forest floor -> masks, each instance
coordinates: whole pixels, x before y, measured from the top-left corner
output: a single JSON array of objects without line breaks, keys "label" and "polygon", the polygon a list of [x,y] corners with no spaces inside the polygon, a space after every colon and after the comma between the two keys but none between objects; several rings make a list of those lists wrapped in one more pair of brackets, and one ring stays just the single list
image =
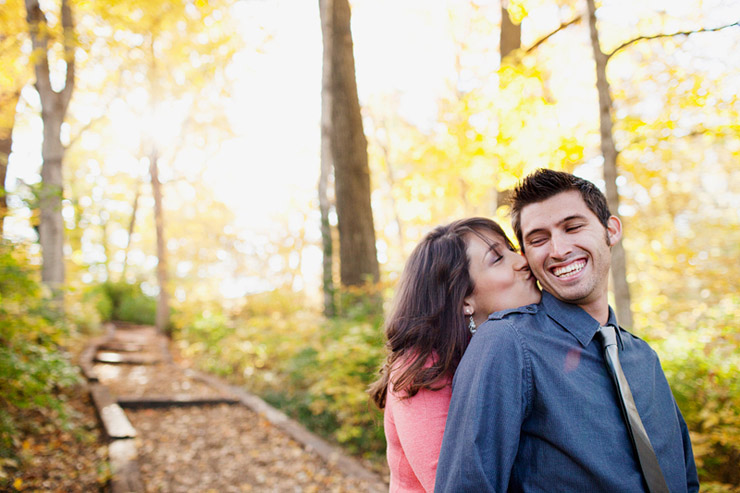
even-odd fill
[{"label": "forest floor", "polygon": [[70,406],[72,412],[66,422],[66,426],[60,429],[58,418],[52,410],[43,412],[23,410],[21,419],[25,426],[18,430],[16,438],[20,449],[19,459],[3,459],[3,478],[0,482],[0,490],[17,491],[72,492],[93,492],[102,490],[110,477],[110,471],[107,465],[107,446],[104,435],[97,421],[96,413],[89,394],[83,385],[65,390],[62,397]]},{"label": "forest floor", "polygon": [[[95,418],[105,413],[100,402],[79,388],[68,399],[79,412],[76,418],[88,435],[83,441],[69,437],[70,444],[63,445],[64,436],[37,437],[31,440],[56,440],[59,447],[43,447],[58,453],[33,458],[17,478],[15,486],[22,491],[88,491],[205,492],[364,492],[387,491],[387,482],[376,473],[309,432],[256,397],[188,369],[189,362],[180,358],[171,344],[152,327],[119,325],[93,354],[85,372],[98,378],[90,383],[92,389],[102,387],[123,410],[134,431],[134,438],[119,441],[134,444],[134,454],[122,468],[113,457],[113,443],[100,428],[98,421],[108,430],[105,420]],[[111,466],[107,467],[105,459],[111,450]],[[30,451],[34,442],[23,445]]]}]

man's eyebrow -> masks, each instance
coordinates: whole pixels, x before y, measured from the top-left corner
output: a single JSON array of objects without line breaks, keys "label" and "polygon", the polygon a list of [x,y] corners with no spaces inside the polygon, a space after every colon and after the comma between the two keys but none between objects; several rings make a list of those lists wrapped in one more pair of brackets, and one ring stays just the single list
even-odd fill
[{"label": "man's eyebrow", "polygon": [[[577,220],[585,220],[586,216],[579,214],[573,214],[562,219],[558,221],[555,225],[560,226],[570,221]],[[525,240],[535,234],[546,231],[546,228],[537,228],[530,231],[523,235],[523,237]]]},{"label": "man's eyebrow", "polygon": [[574,220],[585,220],[586,218],[587,217],[581,214],[574,214],[563,219],[557,223],[558,226],[563,224],[564,223]]},{"label": "man's eyebrow", "polygon": [[535,229],[526,233],[523,237],[524,240],[526,241],[532,236],[541,232],[545,232],[546,230],[543,228],[538,228],[536,229]]}]

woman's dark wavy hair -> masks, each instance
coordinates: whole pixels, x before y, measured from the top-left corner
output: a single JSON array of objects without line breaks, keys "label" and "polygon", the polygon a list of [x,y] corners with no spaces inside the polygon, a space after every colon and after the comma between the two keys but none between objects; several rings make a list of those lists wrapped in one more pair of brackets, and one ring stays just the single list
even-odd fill
[{"label": "woman's dark wavy hair", "polygon": [[[435,228],[416,246],[406,263],[397,289],[392,310],[385,323],[386,345],[389,353],[380,372],[380,378],[370,386],[368,393],[379,408],[385,408],[388,388],[391,384],[394,392],[404,393],[404,397],[412,397],[422,389],[438,390],[443,387],[445,377],[452,377],[468,345],[471,336],[463,311],[464,299],[472,293],[474,286],[469,274],[469,262],[467,257],[465,236],[472,233],[484,239],[481,232],[489,232],[503,237],[509,248],[514,248],[502,228],[495,222],[487,218],[473,217]],[[395,369],[392,382],[390,378],[391,368]],[[432,366],[426,366],[428,361],[432,361]]]}]

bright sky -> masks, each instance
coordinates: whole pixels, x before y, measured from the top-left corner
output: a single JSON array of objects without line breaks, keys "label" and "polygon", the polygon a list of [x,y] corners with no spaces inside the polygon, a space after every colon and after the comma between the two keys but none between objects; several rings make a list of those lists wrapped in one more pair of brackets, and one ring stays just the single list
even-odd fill
[{"label": "bright sky", "polygon": [[[284,215],[291,210],[316,200],[318,175],[320,166],[320,133],[322,44],[318,2],[302,0],[254,0],[241,3],[237,11],[241,16],[243,31],[248,40],[258,44],[263,31],[272,36],[258,54],[248,49],[240,55],[234,66],[242,67],[241,80],[230,114],[237,138],[223,146],[222,153],[212,160],[207,178],[219,190],[219,194],[239,215],[239,220],[243,225],[256,228],[269,227],[271,214]],[[394,2],[390,0],[376,0],[372,2],[359,2],[353,14],[353,22],[360,98],[376,93],[396,91],[407,93],[400,110],[419,118],[431,118],[435,112],[435,97],[445,82],[441,76],[439,31],[444,28],[445,16],[444,2],[440,0]]]}]

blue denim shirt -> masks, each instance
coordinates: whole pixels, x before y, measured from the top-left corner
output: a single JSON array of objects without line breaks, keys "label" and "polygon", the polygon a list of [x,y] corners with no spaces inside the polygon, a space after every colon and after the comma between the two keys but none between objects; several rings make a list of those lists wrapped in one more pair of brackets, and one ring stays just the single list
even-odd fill
[{"label": "blue denim shirt", "polygon": [[[578,306],[564,303],[544,291],[541,303],[492,314],[473,337],[454,377],[452,397],[437,472],[435,492],[507,491],[618,492],[647,491],[621,412],[617,394],[604,362],[600,344],[594,336],[600,324]],[[620,359],[642,419],[671,492],[698,491],[699,485],[688,430],[673,397],[656,354],[644,341],[620,329]],[[609,323],[616,325],[616,318],[610,308]]]}]

